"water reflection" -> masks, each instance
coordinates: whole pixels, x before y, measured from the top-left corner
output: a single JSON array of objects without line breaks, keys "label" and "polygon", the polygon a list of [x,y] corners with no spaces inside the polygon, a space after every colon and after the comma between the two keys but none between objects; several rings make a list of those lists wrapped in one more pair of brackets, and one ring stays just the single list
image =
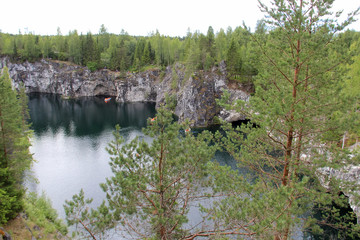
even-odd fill
[{"label": "water reflection", "polygon": [[95,97],[64,100],[58,95],[46,94],[31,94],[29,97],[29,104],[30,114],[35,134],[40,135],[49,130],[56,134],[62,128],[67,135],[84,136],[99,136],[105,129],[113,129],[117,123],[123,128],[130,127],[135,127],[140,129],[146,126],[147,118],[155,116],[155,104],[149,103],[117,103],[113,100],[107,103],[104,102],[103,98],[99,98]]},{"label": "water reflection", "polygon": [[[139,103],[120,104],[113,101],[105,103],[102,98],[86,98],[70,100],[65,100],[55,95],[31,94],[29,101],[29,106],[34,132],[32,151],[37,162],[33,167],[34,176],[39,180],[38,184],[28,185],[28,189],[41,193],[43,190],[52,201],[53,206],[59,213],[61,217],[65,218],[63,206],[65,200],[70,200],[74,194],[78,194],[81,188],[84,189],[86,196],[94,199],[92,207],[99,206],[105,197],[105,193],[100,189],[99,184],[105,182],[105,178],[112,175],[108,162],[110,157],[105,149],[113,138],[112,133],[116,124],[121,124],[121,134],[127,143],[137,136],[151,142],[150,138],[145,136],[140,130],[146,126],[147,119],[155,115],[155,104]],[[202,220],[201,213],[198,208],[198,204],[206,205],[210,204],[211,200],[192,202],[189,213],[189,225],[194,226]],[[236,169],[235,161],[225,152],[217,152],[215,158],[223,165],[230,165]],[[209,129],[213,131],[218,129]]]},{"label": "water reflection", "polygon": [[112,175],[108,164],[109,156],[105,149],[113,138],[112,134],[117,123],[121,126],[121,133],[127,142],[137,136],[143,136],[141,129],[146,126],[147,119],[155,115],[155,104],[137,103],[119,104],[113,101],[105,103],[102,98],[86,98],[70,100],[63,100],[60,96],[47,94],[30,94],[29,99],[29,107],[34,135],[31,150],[37,160],[32,169],[34,177],[40,181],[36,184],[28,182],[27,187],[31,190],[40,193],[44,190],[52,202],[54,208],[58,210],[61,217],[65,217],[63,206],[65,200],[69,200],[83,188],[88,197],[94,198],[93,206],[97,206],[101,203],[105,196],[98,184],[105,182],[106,177]]}]

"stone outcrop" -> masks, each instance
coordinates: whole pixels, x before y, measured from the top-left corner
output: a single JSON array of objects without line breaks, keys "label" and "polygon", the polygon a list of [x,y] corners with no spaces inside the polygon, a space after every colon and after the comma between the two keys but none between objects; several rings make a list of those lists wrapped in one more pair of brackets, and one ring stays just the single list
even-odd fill
[{"label": "stone outcrop", "polygon": [[11,235],[7,232],[1,227],[0,228],[0,239],[5,240],[12,240],[12,239]]},{"label": "stone outcrop", "polygon": [[[353,186],[359,186],[360,182],[359,178],[360,174],[360,166],[359,166],[350,165],[345,168],[337,170],[329,167],[325,167],[317,170],[320,174],[319,173],[319,178],[323,186],[330,189],[329,182],[331,178],[335,178],[345,183],[351,183],[355,185]],[[356,215],[358,224],[360,223],[360,206],[358,205],[358,201],[357,196],[360,192],[353,193],[351,190],[347,190],[347,188],[344,188],[343,191],[345,195],[349,198],[349,203],[351,207]]]},{"label": "stone outcrop", "polygon": [[[338,169],[327,167],[319,168],[317,172],[318,172],[318,177],[321,183],[325,188],[330,189],[330,181],[334,178],[345,184],[349,184],[355,186],[360,186],[360,178],[359,180],[360,172],[360,166],[350,164],[345,167]],[[351,207],[356,215],[358,224],[360,224],[360,207],[358,197],[360,193],[359,189],[354,190],[340,185],[340,190],[341,188],[343,192],[349,199],[349,203]],[[358,154],[360,150],[360,143],[356,143],[348,149],[353,153],[357,152]],[[354,158],[354,154],[349,156]]]},{"label": "stone outcrop", "polygon": [[6,65],[8,67],[10,76],[12,79],[15,87],[18,88],[20,84],[24,85],[27,92],[34,92],[59,94],[68,97],[94,96],[99,95],[108,95],[112,96],[116,95],[115,74],[113,74],[109,71],[103,70],[92,73],[86,68],[81,67],[74,65],[61,62],[42,60],[39,62],[31,63],[25,62],[21,64],[11,63],[5,58],[3,58],[0,63],[0,68]]},{"label": "stone outcrop", "polygon": [[59,94],[65,97],[74,98],[88,96],[114,96],[118,102],[155,102],[157,107],[164,102],[166,94],[175,96],[177,103],[175,113],[181,122],[188,118],[193,126],[204,127],[214,123],[215,117],[219,117],[228,121],[234,121],[243,120],[245,117],[237,113],[227,111],[217,106],[216,99],[220,98],[224,90],[228,90],[231,94],[231,102],[237,99],[248,100],[249,96],[247,93],[239,89],[229,88],[226,79],[226,66],[224,62],[220,63],[218,67],[214,67],[210,72],[200,71],[193,73],[186,73],[185,67],[179,63],[172,67],[167,67],[165,71],[156,69],[138,73],[123,73],[106,70],[107,69],[91,72],[88,68],[75,65],[70,63],[43,59],[43,60],[33,63],[26,62],[22,63],[11,63],[8,58],[0,58],[0,68],[7,66],[15,87],[19,88],[20,84],[24,85],[27,92],[34,92]]},{"label": "stone outcrop", "polygon": [[125,78],[115,80],[116,92],[117,101],[122,102],[156,102],[157,93],[156,84],[155,84],[159,76],[160,72],[159,70],[152,70],[154,71],[149,71],[136,74],[132,73],[127,74]]}]

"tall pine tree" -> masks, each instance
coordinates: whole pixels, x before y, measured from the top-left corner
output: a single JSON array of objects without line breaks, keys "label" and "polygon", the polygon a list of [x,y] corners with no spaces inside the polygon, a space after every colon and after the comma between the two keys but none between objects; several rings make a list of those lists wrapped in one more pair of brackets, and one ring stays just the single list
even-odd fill
[{"label": "tall pine tree", "polygon": [[22,207],[21,196],[22,198],[23,190],[21,184],[22,182],[24,171],[30,168],[32,161],[32,156],[29,151],[30,142],[29,138],[31,133],[28,128],[28,125],[25,119],[27,117],[26,100],[23,93],[18,99],[16,91],[12,89],[11,80],[8,73],[8,69],[4,66],[0,79],[0,176],[0,187],[2,198],[0,198],[0,204],[4,208],[0,208],[0,220],[5,221],[15,216],[15,215]]},{"label": "tall pine tree", "polygon": [[[341,138],[333,133],[346,130],[335,121],[333,115],[338,111],[343,111],[347,107],[342,100],[338,82],[340,78],[338,68],[344,57],[335,49],[336,33],[342,30],[353,21],[354,12],[341,24],[337,23],[338,13],[331,15],[330,10],[334,1],[328,0],[313,1],[297,0],[274,0],[271,9],[259,1],[262,11],[269,15],[268,26],[272,30],[267,41],[258,35],[253,38],[262,52],[262,63],[255,84],[256,90],[249,102],[237,102],[234,107],[251,119],[252,123],[235,130],[228,127],[227,137],[222,137],[224,148],[233,155],[240,165],[249,170],[249,175],[231,189],[232,196],[225,199],[222,205],[217,209],[219,216],[224,216],[225,221],[241,223],[247,231],[263,239],[290,239],[296,226],[315,228],[314,219],[310,218],[301,218],[319,203],[323,206],[339,200],[338,194],[341,190],[335,180],[330,182],[327,175],[321,176],[330,187],[325,189],[319,180],[323,167],[339,168],[350,164],[350,157],[337,145]],[[359,234],[359,228],[338,220],[336,227]],[[342,182],[343,189],[357,186]],[[339,211],[332,216],[340,216]]]},{"label": "tall pine tree", "polygon": [[82,236],[90,236],[94,239],[103,237],[107,228],[114,228],[125,234],[125,238],[154,239],[194,239],[198,237],[224,236],[233,234],[242,235],[249,235],[238,229],[229,229],[229,223],[214,221],[216,217],[205,214],[190,222],[188,213],[193,206],[204,204],[209,205],[216,201],[212,189],[208,185],[208,169],[215,165],[219,173],[224,171],[223,167],[218,166],[210,161],[217,147],[209,144],[212,136],[208,131],[194,136],[188,126],[179,124],[173,121],[172,112],[165,108],[160,108],[156,117],[150,120],[148,127],[144,130],[145,134],[153,138],[150,143],[137,138],[126,144],[120,134],[119,129],[114,133],[115,140],[110,143],[108,150],[111,156],[110,165],[113,175],[106,180],[101,186],[106,193],[107,204],[103,203],[97,210],[88,210],[87,206],[92,200],[85,199],[83,191],[73,197],[72,201],[66,201],[65,209],[68,222],[73,225],[81,225],[82,229],[77,232]]}]

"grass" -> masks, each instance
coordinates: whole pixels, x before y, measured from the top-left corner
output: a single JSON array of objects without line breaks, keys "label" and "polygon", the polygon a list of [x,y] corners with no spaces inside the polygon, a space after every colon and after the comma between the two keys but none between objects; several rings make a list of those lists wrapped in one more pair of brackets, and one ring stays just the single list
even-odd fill
[{"label": "grass", "polygon": [[9,233],[11,236],[13,240],[27,240],[34,239],[31,237],[35,237],[37,239],[54,239],[64,240],[69,238],[62,234],[59,234],[59,232],[54,232],[50,233],[45,230],[45,229],[40,227],[34,222],[30,219],[28,218],[26,219],[24,214],[19,214],[16,218],[9,221],[4,227],[5,231]]},{"label": "grass", "polygon": [[35,222],[38,226],[44,229],[46,233],[51,233],[59,231],[63,234],[67,234],[67,229],[65,225],[58,217],[56,210],[52,208],[50,200],[46,197],[44,193],[40,196],[38,196],[34,193],[29,193],[25,198],[25,210],[31,220]]},{"label": "grass", "polygon": [[140,72],[142,72],[150,70],[160,70],[160,68],[158,66],[154,65],[145,65],[147,66],[143,66],[140,70]]},{"label": "grass", "polygon": [[68,231],[66,225],[58,217],[56,210],[52,208],[50,200],[43,194],[40,196],[38,196],[34,193],[28,193],[24,199],[24,213],[20,213],[16,218],[9,221],[4,227],[5,231],[11,234],[12,239],[17,240],[32,239],[32,235],[37,239],[67,239],[66,235]]},{"label": "grass", "polygon": [[21,239],[21,240],[30,239],[32,238],[32,234],[31,233],[27,228],[26,226],[28,226],[25,219],[19,215],[19,216],[14,219],[9,221],[4,227],[5,231],[9,233],[14,240]]}]

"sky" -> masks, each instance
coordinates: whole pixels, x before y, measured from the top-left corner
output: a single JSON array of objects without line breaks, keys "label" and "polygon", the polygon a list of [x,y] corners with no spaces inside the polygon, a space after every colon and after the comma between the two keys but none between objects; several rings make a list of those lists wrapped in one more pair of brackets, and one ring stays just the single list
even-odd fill
[{"label": "sky", "polygon": [[[132,0],[6,0],[1,3],[0,30],[4,33],[10,33],[14,34],[31,32],[35,34],[46,35],[56,35],[59,27],[63,35],[67,35],[69,31],[76,30],[80,33],[85,34],[89,31],[94,34],[98,33],[101,25],[104,24],[108,32],[118,34],[124,29],[129,34],[135,36],[146,36],[158,30],[162,36],[186,36],[188,31],[192,32],[199,31],[206,34],[209,26],[213,27],[215,33],[222,28],[226,30],[229,26],[234,29],[244,23],[254,31],[256,22],[264,17],[259,9],[257,0]],[[334,6],[335,10],[344,9],[346,13],[360,6],[360,0],[336,0]],[[360,32],[360,21],[351,25],[350,28]],[[262,0],[266,3],[271,0]]]}]

